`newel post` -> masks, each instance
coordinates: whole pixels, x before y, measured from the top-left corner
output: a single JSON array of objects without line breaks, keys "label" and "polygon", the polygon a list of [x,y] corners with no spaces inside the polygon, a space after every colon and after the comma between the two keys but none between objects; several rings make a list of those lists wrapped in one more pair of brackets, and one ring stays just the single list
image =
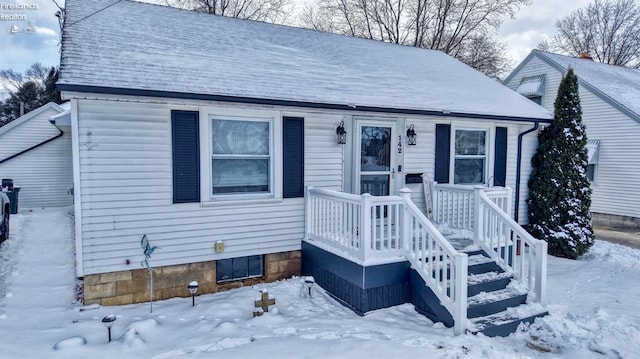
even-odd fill
[{"label": "newel post", "polygon": [[468,302],[467,298],[468,290],[467,284],[468,280],[468,256],[464,253],[457,253],[454,258],[455,264],[455,274],[454,307],[454,334],[459,335],[466,333],[467,317],[467,310]]},{"label": "newel post", "polygon": [[513,207],[514,206],[513,199],[513,191],[511,187],[505,187],[505,188],[507,195],[507,200],[506,198],[507,203],[506,205],[505,212],[512,218],[514,218]]},{"label": "newel post", "polygon": [[360,222],[361,226],[360,230],[361,250],[362,260],[366,260],[370,255],[372,247],[371,239],[372,225],[372,200],[373,196],[369,193],[365,193],[361,195],[361,201]]},{"label": "newel post", "polygon": [[402,242],[400,247],[406,250],[410,250],[409,249],[410,238],[412,238],[411,227],[412,222],[408,208],[408,204],[411,200],[410,198],[412,191],[404,186],[399,192],[403,200],[403,214],[401,218],[400,229],[400,238]]},{"label": "newel post", "polygon": [[482,203],[481,194],[486,189],[482,186],[474,186],[474,244],[478,244],[481,240],[481,238],[483,231],[483,218]]},{"label": "newel post", "polygon": [[548,246],[547,242],[543,240],[540,240],[535,243],[536,264],[535,283],[536,296],[540,304],[544,304],[546,293],[547,262],[547,256]]},{"label": "newel post", "polygon": [[314,215],[312,212],[312,206],[311,191],[313,188],[313,186],[307,186],[305,190],[305,239],[311,239],[312,225],[312,221],[314,221]]}]

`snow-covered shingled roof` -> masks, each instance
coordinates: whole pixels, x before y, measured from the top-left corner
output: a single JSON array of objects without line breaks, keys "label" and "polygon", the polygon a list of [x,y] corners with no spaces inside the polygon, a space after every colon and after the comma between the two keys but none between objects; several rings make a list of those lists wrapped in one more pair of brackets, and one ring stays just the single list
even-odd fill
[{"label": "snow-covered shingled roof", "polygon": [[640,117],[640,70],[605,64],[591,60],[572,57],[537,50],[533,50],[533,53],[537,53],[543,57],[555,63],[564,70],[567,70],[570,66],[579,79],[599,91],[605,96],[634,112],[636,117]]},{"label": "snow-covered shingled roof", "polygon": [[67,0],[59,85],[62,90],[78,90],[84,86],[119,89],[129,89],[261,99],[422,111],[439,111],[521,118],[552,119],[551,113],[495,81],[441,52],[396,45],[297,28],[203,14],[161,6],[124,0]]}]

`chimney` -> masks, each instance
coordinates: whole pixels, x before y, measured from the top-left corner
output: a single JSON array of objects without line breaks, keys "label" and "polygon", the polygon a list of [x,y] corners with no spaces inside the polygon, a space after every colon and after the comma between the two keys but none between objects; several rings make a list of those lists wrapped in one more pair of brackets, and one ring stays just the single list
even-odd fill
[{"label": "chimney", "polygon": [[24,106],[24,102],[20,102],[19,117],[22,117],[24,114],[25,110]]},{"label": "chimney", "polygon": [[586,52],[582,52],[580,56],[581,59],[589,60],[593,61],[593,59],[588,51],[584,51]]}]

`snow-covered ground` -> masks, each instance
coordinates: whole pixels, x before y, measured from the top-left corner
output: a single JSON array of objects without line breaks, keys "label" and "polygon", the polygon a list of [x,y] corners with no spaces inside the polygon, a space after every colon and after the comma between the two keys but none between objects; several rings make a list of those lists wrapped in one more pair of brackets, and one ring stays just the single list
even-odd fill
[{"label": "snow-covered ground", "polygon": [[[598,240],[589,253],[577,261],[549,257],[548,274],[548,309],[551,314],[507,338],[488,338],[481,335],[453,336],[453,330],[434,323],[415,312],[410,304],[376,311],[361,318],[333,300],[316,285],[310,297],[305,294],[301,278],[198,296],[194,308],[189,297],[154,302],[151,314],[148,303],[114,307],[84,306],[74,302],[75,292],[72,222],[69,209],[48,209],[18,214],[11,218],[12,237],[0,247],[0,358],[255,358],[402,358],[415,356],[439,358],[640,358],[640,251]],[[258,298],[260,289],[267,289],[277,302],[276,306],[262,317],[252,318],[253,301]],[[114,341],[107,343],[107,331],[100,320],[109,313],[118,316],[112,330]]]}]

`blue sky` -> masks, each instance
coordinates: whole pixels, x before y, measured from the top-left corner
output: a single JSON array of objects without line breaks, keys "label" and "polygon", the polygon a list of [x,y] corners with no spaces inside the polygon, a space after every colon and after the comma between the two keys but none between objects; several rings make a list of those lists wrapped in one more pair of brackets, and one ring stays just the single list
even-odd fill
[{"label": "blue sky", "polygon": [[[33,63],[37,61],[49,66],[56,66],[59,62],[59,24],[55,14],[58,9],[51,0],[0,0],[1,4],[8,5],[19,4],[38,8],[36,9],[8,9],[4,7],[0,8],[0,56],[0,69],[12,69],[18,72],[23,72]],[[11,33],[10,28],[14,25],[19,30],[15,33]],[[32,23],[35,31],[24,30]]]},{"label": "blue sky", "polygon": [[[0,0],[1,4],[23,4],[31,6],[37,5],[37,9],[29,10],[12,10],[0,9],[0,14],[10,14],[17,15],[18,20],[0,20],[0,69],[12,69],[19,72],[24,72],[32,63],[37,61],[48,66],[57,66],[59,62],[59,25],[55,15],[57,8],[52,0]],[[501,28],[499,36],[507,45],[514,66],[518,64],[545,36],[553,33],[556,19],[588,4],[591,0],[533,0],[532,5],[522,10],[517,14],[515,19],[507,20]],[[315,0],[293,0],[301,8],[303,3],[310,3]],[[34,26],[35,32],[24,31],[30,21]],[[13,34],[8,30],[15,24],[18,28],[18,32]],[[64,0],[59,0],[58,3],[64,4]]]}]

